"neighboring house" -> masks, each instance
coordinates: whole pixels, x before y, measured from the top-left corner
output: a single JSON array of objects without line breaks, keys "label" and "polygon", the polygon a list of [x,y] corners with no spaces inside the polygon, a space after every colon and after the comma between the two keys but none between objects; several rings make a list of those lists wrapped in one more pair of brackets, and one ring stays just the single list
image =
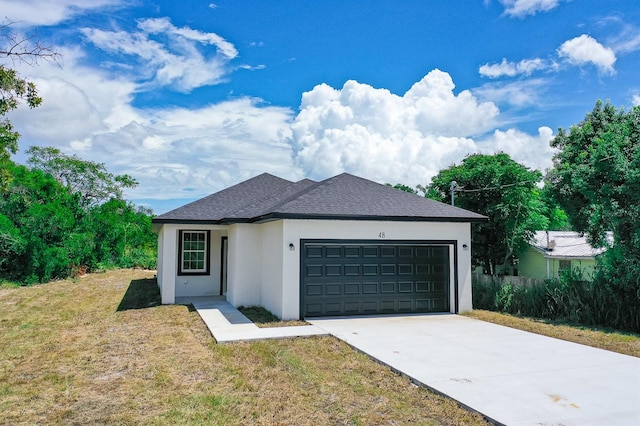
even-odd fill
[{"label": "neighboring house", "polygon": [[317,316],[412,312],[456,312],[472,310],[471,271],[471,222],[484,221],[487,217],[344,173],[320,182],[305,179],[295,183],[267,174],[263,174],[154,218],[154,229],[158,234],[158,282],[163,303],[172,304],[179,297],[224,295],[233,306],[263,306],[284,320]]},{"label": "neighboring house", "polygon": [[588,243],[585,235],[577,232],[569,231],[537,231],[527,251],[520,256],[517,267],[518,275],[522,276],[543,279],[558,278],[564,270],[579,270],[587,277],[591,277],[594,271],[596,263],[595,258],[606,250],[602,248],[594,248]]}]

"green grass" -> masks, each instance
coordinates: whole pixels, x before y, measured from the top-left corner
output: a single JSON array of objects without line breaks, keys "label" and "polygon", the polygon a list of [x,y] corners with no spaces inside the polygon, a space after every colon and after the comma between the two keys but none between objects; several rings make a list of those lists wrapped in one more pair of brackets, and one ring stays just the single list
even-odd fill
[{"label": "green grass", "polygon": [[637,357],[640,357],[640,335],[628,332],[621,332],[616,330],[582,326],[558,321],[553,321],[523,317],[483,310],[475,310],[464,315],[478,319],[551,337],[599,348]]},{"label": "green grass", "polygon": [[427,424],[442,425],[487,424],[480,416],[460,408],[454,401],[413,385],[406,377],[400,376],[332,337],[319,337],[237,343],[217,345],[197,313],[182,305],[159,306],[159,295],[151,271],[119,270],[35,286],[0,290],[0,425],[58,424],[245,425]]}]

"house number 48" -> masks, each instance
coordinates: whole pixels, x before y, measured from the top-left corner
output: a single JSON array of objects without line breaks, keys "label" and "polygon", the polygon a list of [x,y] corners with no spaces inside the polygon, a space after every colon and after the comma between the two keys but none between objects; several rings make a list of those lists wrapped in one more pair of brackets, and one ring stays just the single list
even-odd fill
[{"label": "house number 48", "polygon": [[378,236],[380,238],[384,238],[386,237],[385,232],[380,232]]}]

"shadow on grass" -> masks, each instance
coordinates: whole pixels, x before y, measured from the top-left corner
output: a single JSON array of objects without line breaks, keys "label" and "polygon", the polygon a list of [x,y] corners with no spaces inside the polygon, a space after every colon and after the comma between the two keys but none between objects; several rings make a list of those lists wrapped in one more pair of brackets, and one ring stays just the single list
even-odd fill
[{"label": "shadow on grass", "polygon": [[119,305],[116,311],[120,311],[136,309],[142,309],[156,306],[161,304],[161,298],[159,288],[155,279],[141,279],[137,280],[132,280]]}]

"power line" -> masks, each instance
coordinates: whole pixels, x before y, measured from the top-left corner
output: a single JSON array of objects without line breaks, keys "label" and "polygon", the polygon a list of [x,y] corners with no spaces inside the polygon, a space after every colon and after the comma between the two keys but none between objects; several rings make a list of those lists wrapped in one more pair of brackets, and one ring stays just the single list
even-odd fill
[{"label": "power line", "polygon": [[537,181],[533,181],[529,180],[528,181],[524,181],[508,184],[500,185],[500,186],[480,188],[474,189],[462,189],[465,187],[456,186],[452,188],[456,192],[477,192],[493,190],[514,186],[522,184],[531,183],[537,183]]}]

